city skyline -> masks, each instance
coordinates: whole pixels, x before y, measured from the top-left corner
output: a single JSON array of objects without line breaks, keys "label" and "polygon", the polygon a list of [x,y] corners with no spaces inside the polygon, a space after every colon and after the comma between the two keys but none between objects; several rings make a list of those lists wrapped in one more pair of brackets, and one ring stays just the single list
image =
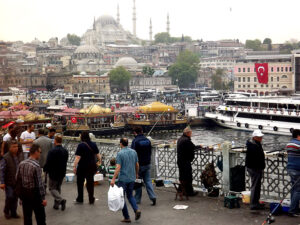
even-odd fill
[{"label": "city skyline", "polygon": [[[151,17],[153,36],[160,32],[166,32],[167,14],[170,15],[170,35],[180,37],[182,34],[190,36],[194,39],[214,40],[227,39],[239,39],[243,42],[247,39],[253,39],[257,38],[262,40],[267,37],[271,38],[274,43],[281,43],[293,39],[299,39],[300,35],[300,31],[295,29],[297,26],[297,13],[300,3],[293,0],[286,0],[284,5],[277,2],[252,0],[253,1],[244,1],[230,0],[226,1],[216,0],[207,1],[186,0],[184,5],[181,1],[175,1],[167,0],[161,1],[155,0],[151,1],[140,0],[136,0],[137,25],[136,32],[138,38],[149,40],[149,22]],[[102,15],[106,14],[111,15],[116,19],[118,3],[120,10],[120,22],[124,29],[132,32],[132,16],[133,0],[112,0],[108,2],[101,0],[96,1],[92,0],[80,1],[60,1],[56,0],[48,1],[28,0],[24,1],[18,0],[0,0],[1,5],[0,12],[0,40],[9,41],[14,41],[21,40],[25,42],[29,42],[36,38],[42,41],[47,41],[52,37],[64,38],[68,33],[73,33],[81,37],[87,29],[92,28],[94,17],[98,18]]]}]

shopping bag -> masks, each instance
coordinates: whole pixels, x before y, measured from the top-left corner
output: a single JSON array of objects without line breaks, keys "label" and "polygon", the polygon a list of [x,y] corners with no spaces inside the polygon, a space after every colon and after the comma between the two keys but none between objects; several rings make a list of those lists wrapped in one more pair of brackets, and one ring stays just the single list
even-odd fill
[{"label": "shopping bag", "polygon": [[122,187],[118,187],[117,185],[112,186],[114,187],[110,186],[108,193],[108,206],[110,210],[115,212],[119,210],[122,210],[124,206],[124,192]]}]

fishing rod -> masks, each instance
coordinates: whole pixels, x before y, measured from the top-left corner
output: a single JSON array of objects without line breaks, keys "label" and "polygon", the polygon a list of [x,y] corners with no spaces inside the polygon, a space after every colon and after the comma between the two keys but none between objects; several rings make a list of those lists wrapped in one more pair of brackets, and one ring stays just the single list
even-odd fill
[{"label": "fishing rod", "polygon": [[163,111],[163,112],[157,120],[150,130],[147,135],[147,138],[151,133],[152,131],[160,120],[163,115],[166,111],[170,111],[170,109],[167,109]]},{"label": "fishing rod", "polygon": [[[268,224],[266,223],[270,224],[275,222],[275,217],[274,219],[273,215],[278,208],[278,207],[282,205],[282,203],[287,196],[288,196],[289,192],[284,196],[284,197],[277,205],[269,214],[265,221],[261,224],[263,225]],[[298,178],[295,183],[294,183],[290,189],[291,191],[295,186],[300,180],[300,178]]]}]

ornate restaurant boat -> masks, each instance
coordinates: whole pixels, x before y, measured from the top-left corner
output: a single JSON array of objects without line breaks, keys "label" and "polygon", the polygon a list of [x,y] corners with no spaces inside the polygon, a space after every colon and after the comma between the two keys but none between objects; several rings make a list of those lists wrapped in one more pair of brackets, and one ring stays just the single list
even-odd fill
[{"label": "ornate restaurant boat", "polygon": [[64,135],[74,136],[78,136],[82,131],[87,131],[92,133],[96,136],[109,136],[118,134],[122,134],[124,132],[125,124],[122,120],[117,118],[115,113],[111,112],[111,109],[107,108],[103,108],[97,105],[93,105],[86,109],[81,109],[79,113],[75,114],[69,114],[64,118],[67,118],[66,129]]},{"label": "ornate restaurant boat", "polygon": [[140,106],[134,115],[127,119],[127,125],[130,129],[136,126],[141,126],[145,132],[149,132],[151,129],[156,130],[167,130],[182,129],[187,126],[187,119],[184,117],[179,115],[178,110],[171,106],[169,106],[159,102],[154,102],[144,106]]},{"label": "ornate restaurant boat", "polygon": [[225,103],[217,108],[216,112],[209,112],[205,113],[205,117],[213,121],[221,126],[236,129],[247,130],[251,131],[257,129],[259,129],[266,133],[285,135],[291,135],[293,129],[300,129],[300,98],[293,98],[281,97],[275,96],[277,97],[256,97],[234,98],[225,99]]}]

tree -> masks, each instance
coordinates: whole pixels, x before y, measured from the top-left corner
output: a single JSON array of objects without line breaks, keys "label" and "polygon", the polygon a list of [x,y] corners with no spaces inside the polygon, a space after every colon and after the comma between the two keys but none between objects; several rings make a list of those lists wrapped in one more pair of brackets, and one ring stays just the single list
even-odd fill
[{"label": "tree", "polygon": [[148,66],[144,66],[142,69],[142,73],[145,75],[152,76],[154,74],[155,70],[152,68]]},{"label": "tree", "polygon": [[217,69],[215,73],[212,76],[212,88],[216,90],[222,90],[224,87],[223,80],[222,78],[224,74],[224,71],[221,69]]},{"label": "tree", "polygon": [[169,33],[165,32],[160,32],[162,33],[157,33],[154,38],[155,38],[155,42],[156,44],[159,43],[169,43],[170,41],[170,37]]},{"label": "tree", "polygon": [[260,40],[258,39],[254,39],[256,40],[246,40],[246,42],[245,47],[249,49],[253,49],[254,51],[258,51],[262,50],[262,48],[261,44],[262,44]]},{"label": "tree", "polygon": [[263,40],[263,44],[272,44],[272,40],[270,38],[266,38]]},{"label": "tree", "polygon": [[181,87],[188,87],[193,83],[196,81],[199,69],[199,59],[196,55],[191,52],[186,50],[186,51],[181,52],[178,56],[175,63],[170,67],[169,72],[169,76],[171,76],[173,83],[177,84]]},{"label": "tree", "polygon": [[132,77],[130,72],[125,69],[124,67],[120,66],[114,69],[109,72],[109,76],[111,85],[117,87],[118,90],[128,90],[129,85],[129,81],[131,78]]},{"label": "tree", "polygon": [[81,38],[78,36],[74,34],[67,34],[67,38],[70,44],[79,46],[80,44]]}]

